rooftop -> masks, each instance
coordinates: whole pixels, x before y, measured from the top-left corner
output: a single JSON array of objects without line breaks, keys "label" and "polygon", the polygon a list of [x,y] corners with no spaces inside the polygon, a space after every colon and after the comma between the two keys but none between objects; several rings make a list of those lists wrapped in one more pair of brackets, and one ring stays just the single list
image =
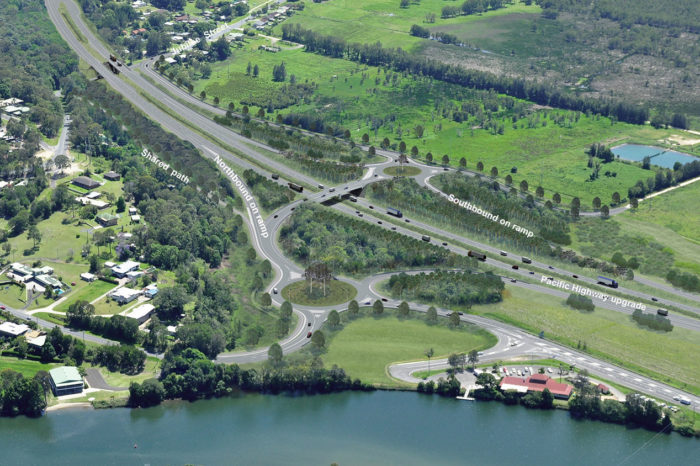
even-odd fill
[{"label": "rooftop", "polygon": [[58,387],[67,384],[72,384],[78,382],[82,382],[82,378],[79,373],[76,367],[70,366],[64,366],[56,368],[50,370],[49,373],[54,383]]},{"label": "rooftop", "polygon": [[517,377],[506,376],[501,379],[500,385],[502,389],[514,389],[514,387],[523,387],[530,391],[544,391],[545,388],[549,390],[554,396],[569,397],[572,391],[572,386],[564,383],[559,383],[552,379],[548,376],[543,374],[536,374],[524,379]]},{"label": "rooftop", "polygon": [[0,324],[0,332],[6,334],[14,336],[18,336],[23,334],[29,330],[29,327],[25,324],[16,324],[8,321]]}]

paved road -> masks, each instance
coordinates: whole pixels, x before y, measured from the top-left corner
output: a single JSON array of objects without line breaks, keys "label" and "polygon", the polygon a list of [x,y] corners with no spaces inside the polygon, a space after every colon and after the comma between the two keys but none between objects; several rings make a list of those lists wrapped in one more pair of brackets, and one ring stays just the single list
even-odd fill
[{"label": "paved road", "polygon": [[[260,143],[249,140],[234,132],[215,123],[163,92],[146,80],[137,72],[125,67],[121,77],[114,76],[75,38],[58,11],[58,6],[64,4],[72,18],[93,48],[106,58],[109,53],[83,23],[76,4],[68,0],[46,1],[51,18],[59,32],[80,56],[103,74],[107,83],[166,129],[191,142],[208,156],[213,158],[217,154],[243,168],[251,168],[264,175],[270,175],[269,171],[261,168],[213,143],[142,98],[141,92],[145,93],[172,110],[192,124],[226,144],[282,174],[289,174],[313,186],[317,182],[312,178],[300,173],[295,173],[287,167],[257,151],[251,146],[273,150]],[[276,244],[274,233],[265,238],[251,233],[255,248],[265,257],[269,258],[275,268],[276,278],[272,286],[279,288],[301,277],[300,268],[282,255]],[[299,322],[292,335],[283,342],[284,352],[294,351],[307,343],[306,332],[319,329],[330,308],[305,308],[297,306]],[[477,324],[495,333],[500,343],[492,350],[507,353],[513,337],[534,346],[536,338],[512,327],[477,316],[463,316],[464,320]],[[364,178],[335,188],[340,192],[359,189],[379,179],[382,168],[391,164],[391,160],[369,167]],[[265,359],[266,349],[253,352],[225,354],[220,355],[218,362],[247,362]],[[268,230],[273,233],[302,201],[298,201],[279,210],[267,219]],[[309,201],[320,202],[333,195],[329,187],[320,192],[309,195]],[[544,349],[561,351],[564,357],[577,354],[554,344]],[[582,356],[584,364],[590,362],[593,373],[604,363]],[[367,291],[369,300],[380,297],[369,285]],[[255,231],[250,209],[246,220],[252,233]],[[339,203],[332,208],[352,213],[352,209]],[[663,398],[674,392],[670,390],[656,395]],[[139,93],[122,78],[126,78],[141,91]],[[634,381],[644,379],[628,372]],[[280,305],[280,298],[273,294],[273,301]],[[403,229],[402,233],[414,236],[417,234]],[[648,382],[645,392],[655,388]],[[425,225],[432,231],[443,233],[438,229]],[[426,307],[419,305],[411,306],[418,309]],[[448,311],[440,310],[444,314]]]}]

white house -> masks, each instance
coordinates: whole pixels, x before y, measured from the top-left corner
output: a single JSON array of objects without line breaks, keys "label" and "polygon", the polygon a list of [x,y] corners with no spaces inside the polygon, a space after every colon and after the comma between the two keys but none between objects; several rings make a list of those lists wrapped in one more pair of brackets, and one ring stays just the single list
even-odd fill
[{"label": "white house", "polygon": [[27,332],[30,328],[25,324],[17,324],[8,321],[0,324],[0,335],[5,336],[15,337],[23,334]]},{"label": "white house", "polygon": [[122,279],[127,273],[139,269],[140,263],[133,261],[127,261],[112,268],[112,274]]},{"label": "white house", "polygon": [[94,274],[87,272],[80,274],[81,279],[86,281],[88,282],[92,282],[97,278]]},{"label": "white house", "polygon": [[142,290],[137,290],[124,287],[115,290],[108,295],[120,304],[128,303],[132,301],[142,294]]},{"label": "white house", "polygon": [[124,314],[125,317],[132,318],[136,320],[141,324],[145,322],[153,313],[155,309],[154,305],[146,303],[136,307]]}]

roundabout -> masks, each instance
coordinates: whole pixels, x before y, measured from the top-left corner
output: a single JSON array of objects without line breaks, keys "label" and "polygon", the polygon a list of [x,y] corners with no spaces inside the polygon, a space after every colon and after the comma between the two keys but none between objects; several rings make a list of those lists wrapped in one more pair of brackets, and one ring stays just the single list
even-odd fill
[{"label": "roundabout", "polygon": [[281,290],[281,294],[284,299],[289,301],[293,304],[315,307],[320,307],[340,305],[344,304],[353,299],[357,296],[357,291],[353,285],[339,280],[330,280],[324,285],[315,282],[310,290],[308,281],[302,280],[291,283]]}]

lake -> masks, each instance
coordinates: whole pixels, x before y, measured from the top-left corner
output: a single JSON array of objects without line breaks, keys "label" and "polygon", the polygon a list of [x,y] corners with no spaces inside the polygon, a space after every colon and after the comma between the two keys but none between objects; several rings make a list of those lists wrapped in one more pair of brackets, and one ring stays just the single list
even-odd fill
[{"label": "lake", "polygon": [[645,157],[651,157],[650,164],[665,168],[672,168],[677,161],[683,165],[700,159],[694,156],[658,147],[632,144],[622,144],[611,149],[612,153],[622,159],[632,161],[642,162]]},{"label": "lake", "polygon": [[700,448],[699,440],[590,421],[574,421],[563,411],[532,411],[518,406],[447,399],[410,392],[378,392],[369,393],[349,392],[339,394],[297,397],[252,395],[194,402],[172,402],[150,409],[78,410],[54,411],[39,419],[17,418],[0,418],[1,464],[78,464],[101,465],[112,464],[151,465],[188,463],[214,465],[328,465],[335,461],[340,465],[493,465],[516,464],[611,465],[697,465]]}]

